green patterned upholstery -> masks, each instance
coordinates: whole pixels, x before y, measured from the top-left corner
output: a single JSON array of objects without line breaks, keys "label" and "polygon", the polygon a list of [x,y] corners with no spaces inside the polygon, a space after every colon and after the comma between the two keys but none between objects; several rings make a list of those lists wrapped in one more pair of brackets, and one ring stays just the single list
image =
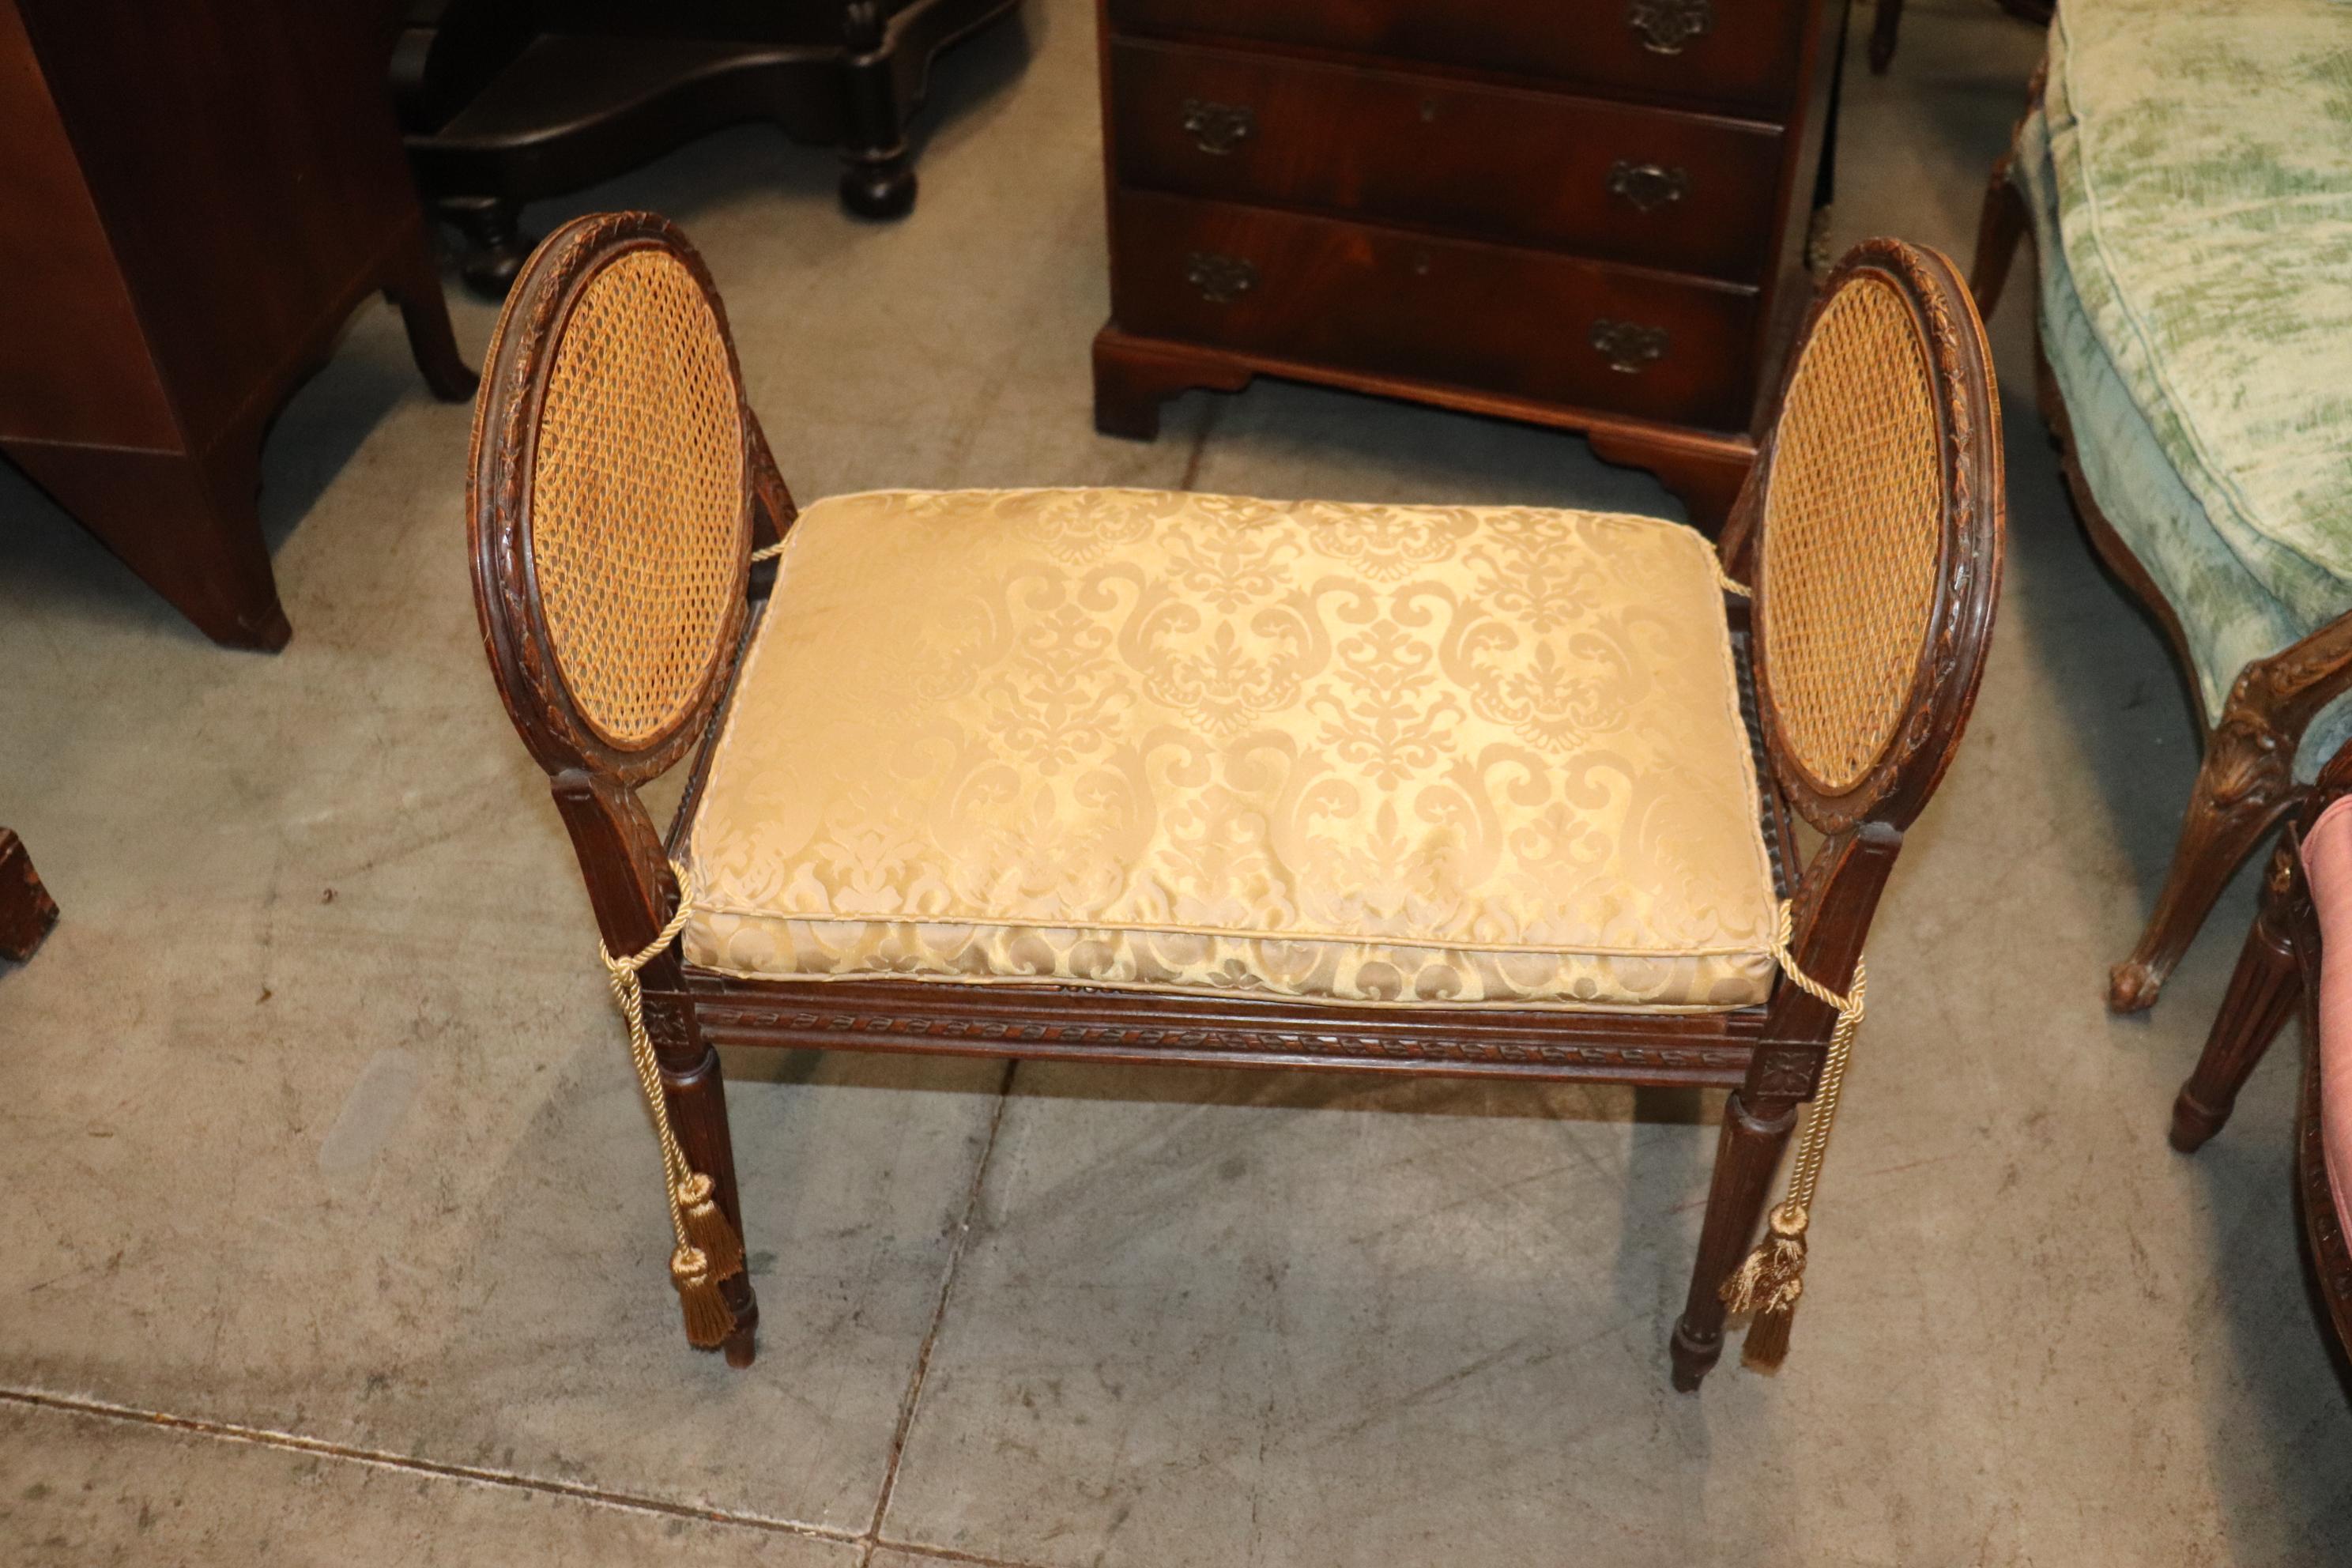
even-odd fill
[{"label": "green patterned upholstery", "polygon": [[[2171,605],[2186,633],[2209,713],[2217,714],[2238,671],[2352,608],[2352,5],[2338,0],[2228,0],[2189,7],[2151,0],[2066,0],[2053,28],[2043,106],[2028,122],[2012,168],[2028,198],[2042,262],[2043,346],[2071,415],[2083,473],[2104,512]],[[2352,728],[2352,710],[2340,704],[2315,724],[2303,750],[2306,776]]]}]

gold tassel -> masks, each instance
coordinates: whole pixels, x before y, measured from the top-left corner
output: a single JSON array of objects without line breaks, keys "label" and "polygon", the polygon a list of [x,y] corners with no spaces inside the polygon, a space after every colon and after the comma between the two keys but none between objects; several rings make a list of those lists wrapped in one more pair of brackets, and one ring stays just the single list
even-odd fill
[{"label": "gold tassel", "polygon": [[739,1236],[715,1201],[715,1189],[709,1175],[699,1173],[691,1173],[675,1190],[675,1196],[688,1246],[703,1255],[712,1279],[723,1280],[742,1272],[746,1260]]},{"label": "gold tassel", "polygon": [[1788,1352],[1792,1317],[1802,1294],[1808,1214],[1783,1204],[1769,1212],[1767,1235],[1721,1288],[1721,1296],[1729,1312],[1753,1314],[1743,1347],[1743,1363],[1764,1371],[1779,1366]]},{"label": "gold tassel", "polygon": [[691,1345],[705,1350],[719,1348],[735,1329],[735,1320],[705,1255],[696,1247],[682,1245],[673,1255],[671,1265],[672,1279],[680,1299],[687,1336]]},{"label": "gold tassel", "polygon": [[626,1026],[633,1065],[657,1137],[676,1247],[671,1262],[672,1282],[679,1294],[688,1342],[704,1350],[721,1346],[736,1323],[719,1286],[740,1272],[746,1265],[740,1237],[716,1202],[715,1185],[708,1175],[692,1170],[672,1128],[656,1055],[646,1025],[639,970],[676,941],[690,914],[686,871],[673,861],[672,871],[680,893],[678,905],[665,926],[643,950],[620,959],[599,948]]}]

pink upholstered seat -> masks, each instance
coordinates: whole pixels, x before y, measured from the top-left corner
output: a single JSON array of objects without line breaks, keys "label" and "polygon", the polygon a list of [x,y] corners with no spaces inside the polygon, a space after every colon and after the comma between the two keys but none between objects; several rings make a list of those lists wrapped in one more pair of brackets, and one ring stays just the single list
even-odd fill
[{"label": "pink upholstered seat", "polygon": [[2321,1128],[2324,1158],[2339,1225],[2352,1234],[2352,795],[2327,806],[2303,838],[2302,856],[2322,935],[2319,993],[2317,1005]]}]

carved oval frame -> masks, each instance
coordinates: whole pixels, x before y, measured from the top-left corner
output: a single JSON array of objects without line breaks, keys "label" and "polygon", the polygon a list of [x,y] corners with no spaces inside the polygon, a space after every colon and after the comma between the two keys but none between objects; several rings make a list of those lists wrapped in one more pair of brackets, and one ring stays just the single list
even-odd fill
[{"label": "carved oval frame", "polygon": [[[667,771],[693,744],[729,684],[741,642],[752,537],[754,423],[744,396],[739,359],[723,303],[699,255],[676,226],[656,214],[635,212],[583,216],[553,231],[534,252],[514,283],[488,352],[473,428],[467,508],[477,610],[485,647],[507,711],[535,760],[551,774],[579,766],[636,784]],[[683,265],[702,290],[726,349],[742,444],[734,583],[708,666],[677,719],[640,745],[618,744],[584,714],[566,681],[541,600],[532,557],[531,492],[545,391],[571,313],[590,280],[624,256],[645,249],[665,250]]]},{"label": "carved oval frame", "polygon": [[[1956,751],[1980,686],[2004,558],[2005,498],[1999,404],[1984,329],[1962,278],[1949,259],[1935,250],[1883,238],[1864,241],[1840,259],[1817,294],[1798,342],[1807,342],[1826,305],[1845,284],[1866,273],[1892,285],[1908,308],[1927,360],[1935,391],[1944,509],[1935,595],[1899,722],[1886,744],[1852,786],[1833,791],[1806,767],[1786,731],[1774,698],[1765,631],[1770,613],[1769,586],[1759,578],[1751,652],[1770,763],[1787,799],[1812,826],[1826,834],[1840,834],[1868,819],[1906,828],[1935,792]],[[1783,408],[1802,350],[1788,357],[1780,395]],[[1759,563],[1767,507],[1755,510],[1759,532],[1748,550]],[[1773,445],[1767,443],[1763,496],[1769,497]]]}]

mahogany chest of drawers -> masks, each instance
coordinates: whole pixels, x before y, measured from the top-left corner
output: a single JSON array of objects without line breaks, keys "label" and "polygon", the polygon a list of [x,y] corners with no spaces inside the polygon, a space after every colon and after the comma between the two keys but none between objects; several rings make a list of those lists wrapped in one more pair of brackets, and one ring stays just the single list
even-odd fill
[{"label": "mahogany chest of drawers", "polygon": [[1601,457],[1654,469],[1707,527],[1720,520],[1751,462],[1784,348],[1811,294],[1804,249],[1844,8],[1822,0],[1098,0],[1113,311],[1094,346],[1097,425],[1107,433],[1151,437],[1162,400],[1192,386],[1237,391],[1258,373],[1313,381],[1585,431]]}]

